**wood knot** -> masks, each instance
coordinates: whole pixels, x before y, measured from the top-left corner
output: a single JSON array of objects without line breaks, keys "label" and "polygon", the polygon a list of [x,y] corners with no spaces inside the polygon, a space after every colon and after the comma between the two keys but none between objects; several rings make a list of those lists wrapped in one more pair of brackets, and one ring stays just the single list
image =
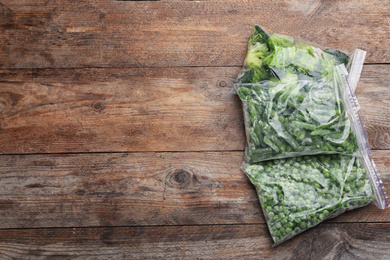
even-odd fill
[{"label": "wood knot", "polygon": [[169,172],[166,179],[166,184],[171,187],[174,188],[178,188],[182,189],[187,187],[192,183],[193,175],[193,174],[185,170],[181,169],[177,169]]},{"label": "wood knot", "polygon": [[104,104],[101,102],[93,102],[91,105],[91,106],[93,109],[94,110],[98,112],[102,111],[104,108]]},{"label": "wood knot", "polygon": [[224,81],[220,81],[219,84],[220,87],[226,87],[227,85],[228,84]]}]

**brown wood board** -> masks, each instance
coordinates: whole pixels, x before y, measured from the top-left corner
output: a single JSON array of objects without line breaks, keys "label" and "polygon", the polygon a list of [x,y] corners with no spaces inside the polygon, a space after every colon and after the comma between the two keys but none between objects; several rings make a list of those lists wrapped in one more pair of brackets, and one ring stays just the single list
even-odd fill
[{"label": "brown wood board", "polygon": [[[241,68],[205,68],[156,68],[98,69],[1,70],[0,74],[3,78],[0,84],[0,154],[87,152],[163,151],[204,151],[243,150],[245,145],[242,108],[238,96],[233,93],[233,82]],[[390,145],[389,105],[390,92],[386,84],[390,79],[386,65],[371,65],[364,67],[361,81],[357,89],[357,97],[360,103],[362,118],[372,149],[389,149]]]},{"label": "brown wood board", "polygon": [[279,246],[271,247],[272,243],[265,224],[249,225],[162,226],[154,227],[112,227],[90,228],[38,229],[6,229],[0,230],[0,257],[4,259],[163,259],[306,259],[387,259],[390,252],[390,228],[388,224],[366,223],[330,223],[321,225],[301,234]]},{"label": "brown wood board", "polygon": [[130,1],[0,0],[0,259],[389,259],[390,218],[387,210],[380,210],[373,205],[347,212],[336,218],[329,220],[274,248],[255,191],[241,168],[245,139],[241,104],[233,89],[233,83],[243,63],[252,26],[257,23],[272,31],[311,41],[348,52],[358,48],[368,51],[366,62],[356,93],[361,107],[360,111],[377,166],[386,186],[390,185],[389,163],[390,147],[389,101],[390,25],[390,5],[385,1],[242,1],[232,0],[188,1],[184,0]]},{"label": "brown wood board", "polygon": [[[175,152],[173,153],[117,153],[34,155],[14,155],[0,156],[1,195],[0,206],[0,222],[3,228],[67,227],[171,225],[235,224],[252,223],[265,223],[255,190],[240,168],[243,158],[243,152]],[[352,211],[331,221],[335,222],[390,222],[388,212],[371,205],[364,208]],[[386,186],[390,184],[389,173],[387,172],[389,151],[374,151],[374,158],[382,175]]]},{"label": "brown wood board", "polygon": [[347,51],[359,48],[368,51],[367,62],[376,63],[390,63],[389,46],[390,41],[389,34],[390,5],[385,1],[379,0],[363,3],[352,1],[238,1],[109,1],[98,0],[88,1],[42,0],[26,1],[3,0],[0,5],[0,68],[73,68],[96,67],[166,67],[189,66],[241,66],[246,50],[247,40],[252,30],[252,26],[257,23],[272,31],[302,38],[322,45]]}]

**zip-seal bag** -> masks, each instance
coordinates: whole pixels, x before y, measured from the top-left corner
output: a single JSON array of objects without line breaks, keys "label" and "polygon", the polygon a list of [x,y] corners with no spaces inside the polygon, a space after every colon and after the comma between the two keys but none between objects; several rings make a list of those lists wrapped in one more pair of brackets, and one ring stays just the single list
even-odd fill
[{"label": "zip-seal bag", "polygon": [[371,156],[371,151],[367,136],[359,113],[360,107],[357,99],[354,95],[356,85],[350,82],[351,78],[343,64],[335,67],[335,79],[340,87],[340,93],[344,98],[346,110],[351,118],[352,125],[351,126],[352,131],[356,133],[356,136],[359,147],[359,151],[358,153],[367,171],[367,176],[371,182],[373,189],[376,198],[374,202],[377,207],[381,209],[389,208],[389,198],[381,177]]},{"label": "zip-seal bag", "polygon": [[348,73],[343,64],[334,68],[334,79],[340,87],[338,93],[344,101],[346,112],[351,119],[351,130],[355,133],[359,149],[359,157],[336,154],[306,156],[266,161],[255,164],[243,164],[243,170],[256,188],[267,224],[275,245],[281,243],[327,219],[335,217],[346,211],[364,206],[374,201],[375,205],[381,209],[389,207],[389,200],[379,173],[372,158],[368,141],[359,114],[359,106],[351,88]]},{"label": "zip-seal bag", "polygon": [[316,155],[267,161],[254,164],[244,164],[243,169],[256,188],[266,221],[275,246],[316,225],[327,219],[335,217],[346,211],[367,205],[375,198],[372,191],[372,187],[366,176],[366,172],[359,157],[338,155]]},{"label": "zip-seal bag", "polygon": [[314,43],[310,43],[287,36],[278,34],[271,35],[259,26],[255,26],[254,31],[250,38],[244,67],[238,77],[235,88],[243,103],[245,129],[247,138],[246,161],[252,163],[267,160],[317,154],[334,154],[357,155],[358,146],[355,134],[351,129],[351,119],[346,115],[343,102],[338,93],[338,87],[334,80],[334,67],[341,64],[346,65],[351,72],[350,76],[355,88],[358,81],[364,60],[365,52],[360,50],[354,51],[350,56],[338,50],[322,48]]}]

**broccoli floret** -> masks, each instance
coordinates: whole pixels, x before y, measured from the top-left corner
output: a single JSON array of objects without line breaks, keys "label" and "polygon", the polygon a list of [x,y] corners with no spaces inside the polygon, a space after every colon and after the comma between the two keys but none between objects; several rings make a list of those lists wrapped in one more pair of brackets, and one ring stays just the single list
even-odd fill
[{"label": "broccoli floret", "polygon": [[270,76],[269,69],[262,67],[260,68],[255,70],[250,68],[244,71],[242,71],[238,77],[238,82],[241,83],[256,83],[262,80],[265,80],[270,78]]},{"label": "broccoli floret", "polygon": [[251,48],[257,43],[267,43],[269,36],[267,32],[264,29],[257,25],[255,25],[254,28],[254,30],[251,36],[248,43],[250,49]]},{"label": "broccoli floret", "polygon": [[242,70],[238,76],[238,80],[236,80],[240,83],[251,83],[254,75],[254,71],[251,69],[245,69],[247,70]]},{"label": "broccoli floret", "polygon": [[248,50],[246,58],[246,65],[251,68],[256,69],[261,68],[262,66],[262,59],[264,59],[267,55],[268,57],[268,47],[266,44],[256,43],[252,48]]},{"label": "broccoli floret", "polygon": [[294,46],[294,38],[285,35],[277,34],[276,33],[274,34],[268,38],[268,44],[271,50],[275,50],[276,48],[276,46],[289,47]]},{"label": "broccoli floret", "polygon": [[315,56],[312,48],[307,48],[285,47],[277,46],[274,52],[263,60],[263,63],[272,68],[285,68],[294,69],[298,74],[302,74],[307,75],[313,77],[317,77],[319,66],[320,66],[319,59]]},{"label": "broccoli floret", "polygon": [[254,75],[252,79],[253,84],[254,83],[258,82],[262,80],[266,80],[270,78],[270,76],[269,69],[263,67],[259,69],[254,71]]},{"label": "broccoli floret", "polygon": [[[251,68],[251,75],[248,74],[245,78],[246,81],[254,83],[260,81],[260,80],[264,80],[269,78],[269,70],[263,66],[263,62],[262,62],[265,57],[268,56],[268,47],[266,44],[258,43],[258,42],[247,52],[246,61],[246,65],[250,70]],[[251,80],[249,80],[249,76],[251,76]]]}]

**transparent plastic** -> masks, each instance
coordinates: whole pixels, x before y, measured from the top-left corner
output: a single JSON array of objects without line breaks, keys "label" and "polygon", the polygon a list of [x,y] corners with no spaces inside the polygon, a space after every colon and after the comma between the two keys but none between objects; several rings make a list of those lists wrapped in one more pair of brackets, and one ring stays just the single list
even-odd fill
[{"label": "transparent plastic", "polygon": [[370,146],[359,113],[360,107],[354,94],[361,74],[366,52],[358,49],[349,54],[334,49],[324,48],[315,44],[278,34],[270,34],[259,26],[255,26],[254,31],[249,40],[245,64],[238,77],[235,89],[243,103],[245,129],[247,140],[243,170],[256,188],[271,235],[276,245],[326,220],[337,216],[348,210],[364,206],[373,201],[381,210],[389,207],[389,198],[380,175],[371,156]]},{"label": "transparent plastic", "polygon": [[346,100],[345,105],[346,110],[351,118],[352,118],[351,123],[352,122],[351,128],[356,134],[357,140],[359,147],[359,154],[362,160],[367,171],[367,175],[371,182],[373,186],[373,190],[375,195],[375,205],[381,209],[389,208],[389,199],[384,185],[379,173],[373,160],[371,157],[371,151],[367,136],[364,129],[363,123],[359,114],[360,106],[357,99],[354,95],[354,92],[357,86],[350,82],[351,78],[344,66],[345,65],[340,65],[335,68],[336,72],[335,75],[335,79],[341,87],[340,88],[341,95],[343,95],[343,99]]},{"label": "transparent plastic", "polygon": [[360,76],[366,52],[359,50],[354,51],[350,57],[345,53],[337,50],[323,47],[287,36],[278,34],[270,34],[260,27],[255,25],[254,31],[250,38],[244,67],[238,77],[235,88],[243,103],[244,119],[247,142],[245,157],[246,161],[252,163],[274,159],[288,158],[298,156],[320,154],[331,154],[358,155],[359,148],[355,132],[351,131],[352,120],[345,111],[344,102],[340,96],[338,82],[334,80],[335,67],[341,64],[348,66],[351,72],[350,79],[355,89]]},{"label": "transparent plastic", "polygon": [[354,94],[363,68],[364,62],[366,55],[366,51],[360,50],[361,49],[356,49],[356,50],[352,52],[349,64],[347,66],[347,71],[349,71],[348,76],[349,86],[350,92],[351,90]]},{"label": "transparent plastic", "polygon": [[275,246],[310,228],[317,225],[327,219],[335,217],[346,211],[367,205],[375,198],[372,192],[372,187],[366,176],[366,171],[359,157],[336,155],[317,155],[267,161],[256,164],[243,164],[243,170],[256,188],[266,221]]}]

